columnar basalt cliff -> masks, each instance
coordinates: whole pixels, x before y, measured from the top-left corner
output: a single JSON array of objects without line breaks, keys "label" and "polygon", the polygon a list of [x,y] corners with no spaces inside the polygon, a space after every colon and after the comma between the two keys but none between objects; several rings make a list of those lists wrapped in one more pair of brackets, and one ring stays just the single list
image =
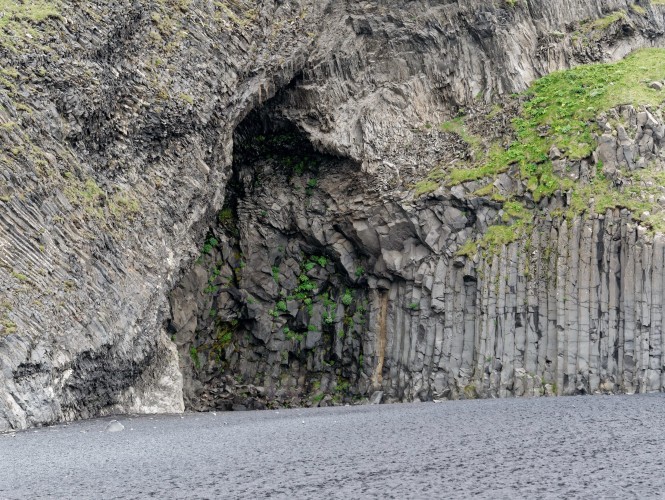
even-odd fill
[{"label": "columnar basalt cliff", "polygon": [[[663,384],[662,335],[663,241],[659,233],[662,115],[653,102],[599,109],[587,126],[599,132],[578,154],[553,147],[547,154],[559,189],[537,186],[512,164],[490,176],[476,174],[482,151],[473,141],[479,134],[504,149],[524,132],[513,124],[526,97],[507,98],[547,73],[584,63],[617,60],[638,48],[663,46],[665,8],[645,1],[579,1],[360,2],[159,0],[140,2],[43,1],[9,6],[0,22],[0,132],[3,142],[0,173],[0,431],[119,412],[150,412],[216,408],[235,409],[298,404],[332,404],[382,396],[389,401],[439,398],[661,390]],[[643,186],[649,211],[626,205],[583,211],[579,200],[602,178],[627,197],[626,185]],[[519,237],[496,237],[503,222]],[[470,132],[450,118],[468,115]],[[539,137],[570,133],[544,128]],[[515,198],[529,213],[516,213]],[[605,90],[580,88],[596,96]]]},{"label": "columnar basalt cliff", "polygon": [[[386,401],[454,398],[659,391],[663,388],[662,330],[664,238],[637,224],[626,208],[567,218],[557,213],[567,202],[558,195],[549,200],[522,240],[499,244],[472,257],[462,255],[465,244],[505,217],[503,203],[462,190],[452,193],[439,190],[425,199],[387,199],[373,191],[365,176],[353,163],[304,151],[298,137],[283,132],[243,139],[259,151],[253,163],[239,153],[235,169],[243,177],[228,188],[240,200],[224,209],[210,233],[196,264],[171,295],[172,317],[168,325],[179,348],[187,405],[196,409],[242,408],[361,401],[378,391]],[[655,145],[639,154],[639,141],[630,141],[636,157],[659,163],[663,124],[657,120],[639,125],[641,134],[654,129]],[[605,168],[627,163],[623,148],[614,146]],[[638,127],[637,114],[627,109],[628,118]]]}]

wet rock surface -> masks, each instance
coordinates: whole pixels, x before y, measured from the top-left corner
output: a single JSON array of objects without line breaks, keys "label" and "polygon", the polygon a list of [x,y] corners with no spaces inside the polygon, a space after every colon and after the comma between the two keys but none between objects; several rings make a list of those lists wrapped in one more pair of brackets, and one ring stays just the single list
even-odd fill
[{"label": "wet rock surface", "polygon": [[183,416],[121,417],[126,430],[116,434],[103,432],[107,421],[97,420],[0,436],[3,469],[0,478],[0,498],[90,498],[91,494],[104,498],[322,498],[619,498],[658,498],[665,484],[661,466],[665,461],[663,395],[488,400],[252,412],[187,414]]}]

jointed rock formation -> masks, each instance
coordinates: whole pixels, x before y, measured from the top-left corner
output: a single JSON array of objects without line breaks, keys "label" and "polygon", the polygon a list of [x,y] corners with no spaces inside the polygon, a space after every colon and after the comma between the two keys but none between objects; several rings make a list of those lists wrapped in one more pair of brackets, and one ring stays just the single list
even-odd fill
[{"label": "jointed rock formation", "polygon": [[[510,150],[514,119],[526,97],[508,98],[545,74],[584,63],[617,60],[638,48],[663,46],[665,9],[661,5],[628,1],[363,2],[158,0],[142,2],[61,2],[18,7],[1,22],[0,132],[4,144],[0,172],[0,431],[118,412],[182,411],[183,407],[236,409],[298,404],[327,404],[364,399],[379,391],[387,401],[461,397],[651,391],[663,388],[662,330],[663,240],[656,222],[663,119],[659,106],[626,105],[597,111],[595,145],[583,156],[553,149],[548,153],[554,175],[573,183],[542,196],[515,167],[450,183],[453,169],[480,161],[473,137],[493,140],[495,149]],[[580,210],[580,200],[601,176],[626,196],[643,184],[650,214],[615,206],[598,212]],[[496,228],[514,219],[518,238],[491,238]],[[475,136],[450,118],[466,115]],[[530,216],[510,211],[516,199]],[[539,137],[571,132],[542,130]]]}]

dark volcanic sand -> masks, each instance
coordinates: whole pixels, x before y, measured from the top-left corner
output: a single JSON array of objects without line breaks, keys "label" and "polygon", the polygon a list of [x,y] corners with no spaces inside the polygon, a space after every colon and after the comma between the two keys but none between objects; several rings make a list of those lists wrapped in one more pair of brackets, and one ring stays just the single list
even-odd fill
[{"label": "dark volcanic sand", "polygon": [[486,400],[412,404],[145,417],[116,417],[126,428],[114,433],[104,431],[111,417],[0,436],[0,498],[357,498],[660,498],[665,496],[665,395]]}]

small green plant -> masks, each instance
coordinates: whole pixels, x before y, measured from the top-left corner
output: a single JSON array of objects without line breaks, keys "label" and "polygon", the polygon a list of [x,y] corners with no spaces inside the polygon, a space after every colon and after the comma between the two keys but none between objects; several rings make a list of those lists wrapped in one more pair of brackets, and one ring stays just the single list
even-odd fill
[{"label": "small green plant", "polygon": [[287,310],[287,305],[285,301],[278,301],[276,305],[276,310],[282,312],[286,312]]},{"label": "small green plant", "polygon": [[350,384],[348,381],[344,380],[338,380],[335,390],[337,392],[344,393],[348,392],[350,388]]},{"label": "small green plant", "polygon": [[305,274],[301,274],[298,278],[300,285],[296,289],[296,293],[303,293],[310,292],[315,289],[316,285],[310,281],[310,278]]},{"label": "small green plant", "polygon": [[210,253],[219,243],[219,242],[216,238],[212,237],[210,237],[204,244],[202,251],[203,254],[210,254]]},{"label": "small green plant", "polygon": [[190,357],[196,368],[196,369],[200,369],[201,365],[200,360],[198,355],[198,351],[196,347],[192,346],[190,349],[189,354],[190,352]]},{"label": "small green plant", "polygon": [[288,340],[300,342],[304,340],[304,335],[291,330],[287,327],[286,326],[283,330],[285,336]]},{"label": "small green plant", "polygon": [[11,273],[14,278],[22,282],[24,282],[28,280],[28,276],[22,273],[20,273],[12,271],[12,273]]},{"label": "small green plant", "polygon": [[272,272],[273,279],[275,282],[275,283],[279,284],[280,271],[279,267],[275,266],[273,266],[271,270]]},{"label": "small green plant", "polygon": [[353,301],[353,296],[351,292],[347,289],[344,293],[342,297],[342,303],[346,306],[350,306]]},{"label": "small green plant", "polygon": [[358,278],[362,277],[365,273],[365,271],[364,267],[360,266],[356,268],[355,272],[355,276]]},{"label": "small green plant", "polygon": [[334,319],[330,312],[325,312],[323,315],[323,320],[325,324],[330,325],[334,323]]},{"label": "small green plant", "polygon": [[429,179],[425,179],[416,183],[415,188],[415,193],[414,193],[416,197],[420,197],[426,194],[432,193],[438,189],[440,185],[439,182]]},{"label": "small green plant", "polygon": [[420,304],[417,302],[413,302],[408,305],[408,308],[414,311],[416,311],[420,310]]},{"label": "small green plant", "polygon": [[311,260],[316,263],[321,267],[326,267],[328,260],[326,257],[320,256],[314,256],[310,258],[312,259]]},{"label": "small green plant", "polygon": [[326,294],[322,296],[323,300],[323,303],[326,308],[329,308],[335,305],[336,305],[336,303],[331,297],[331,296]]}]

